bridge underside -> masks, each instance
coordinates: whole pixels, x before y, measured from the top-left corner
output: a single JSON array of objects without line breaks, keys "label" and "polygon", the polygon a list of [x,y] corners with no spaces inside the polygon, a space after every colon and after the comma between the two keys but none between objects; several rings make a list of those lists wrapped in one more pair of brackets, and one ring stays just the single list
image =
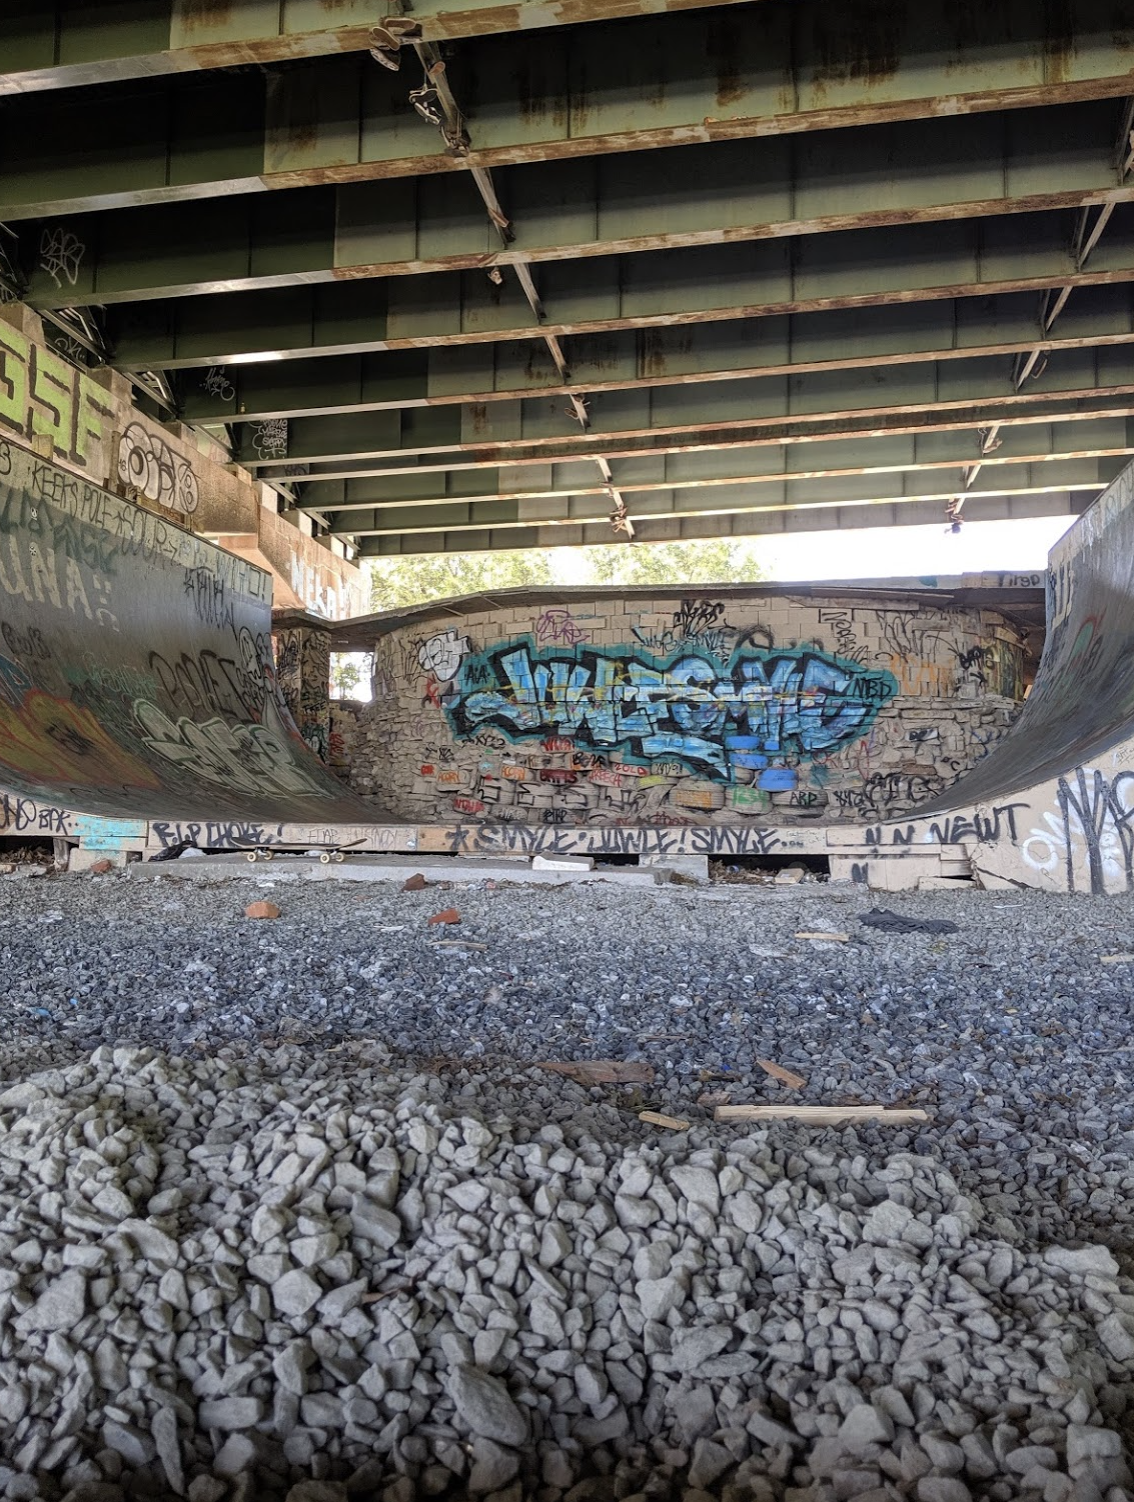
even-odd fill
[{"label": "bridge underside", "polygon": [[1019,1],[982,9],[896,0],[843,13],[816,0],[649,4],[592,0],[502,6],[471,0],[452,11],[428,0],[390,22],[370,0],[205,9],[186,0],[152,0],[122,8],[112,28],[70,5],[18,3],[0,17],[0,47],[9,69],[0,87],[0,268],[8,289],[42,314],[71,358],[128,372],[145,402],[221,436],[237,461],[277,488],[281,503],[363,556],[671,539],[934,521],[1077,514],[1110,482],[1134,447],[1134,182],[1131,140],[1134,32],[1105,0],[1052,8]]}]

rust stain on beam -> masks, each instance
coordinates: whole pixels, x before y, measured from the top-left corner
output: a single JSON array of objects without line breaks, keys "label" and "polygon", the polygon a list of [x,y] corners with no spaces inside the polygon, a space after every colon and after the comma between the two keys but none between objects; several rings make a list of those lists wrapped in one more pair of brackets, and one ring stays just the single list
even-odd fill
[{"label": "rust stain on beam", "polygon": [[[588,320],[548,321],[535,330],[526,325],[505,329],[359,341],[355,343],[266,350],[263,360],[275,363],[329,355],[422,349],[543,339],[545,334],[562,338],[596,333],[673,328],[802,313],[891,306],[1027,291],[1044,292],[1055,286],[1085,287],[1126,284],[1134,280],[1134,263],[1129,268],[1001,279],[971,283],[962,282],[882,293],[864,293],[825,298],[799,298],[685,312],[619,316]],[[164,370],[203,368],[218,364],[256,364],[258,360],[247,352],[217,348],[205,354],[182,357],[162,357],[159,363]],[[153,368],[154,360],[115,359],[115,367],[125,371]]]},{"label": "rust stain on beam", "polygon": [[1123,385],[1053,394],[989,398],[983,402],[934,403],[926,407],[900,406],[853,413],[816,414],[794,420],[745,418],[710,424],[667,424],[665,428],[631,428],[618,433],[581,434],[567,442],[559,436],[507,441],[495,445],[458,443],[321,455],[297,454],[275,460],[240,459],[243,466],[260,474],[297,462],[316,464],[404,458],[414,455],[464,453],[484,464],[510,462],[501,455],[525,453],[558,459],[560,450],[573,457],[591,457],[597,449],[607,458],[654,452],[654,446],[680,433],[689,449],[720,447],[721,434],[731,434],[749,445],[807,441],[811,438],[888,436],[897,433],[952,431],[964,428],[986,429],[993,423],[1020,425],[1130,416],[1134,385]]},{"label": "rust stain on beam", "polygon": [[477,408],[495,402],[594,395],[612,392],[666,388],[753,379],[772,379],[840,370],[875,369],[883,359],[887,366],[925,363],[1134,344],[1134,331],[1059,339],[1053,336],[975,346],[867,355],[736,368],[712,369],[666,374],[666,358],[659,352],[644,355],[642,362],[649,374],[602,381],[577,372],[569,382],[450,393],[435,396],[407,397],[319,405],[310,401],[301,406],[240,406],[235,414],[220,409],[214,414],[194,411],[191,420],[198,423],[213,421],[253,421],[278,418],[289,419],[380,411],[468,405]]},{"label": "rust stain on beam", "polygon": [[[159,52],[27,70],[0,76],[0,96],[32,93],[134,79],[368,51],[372,45],[371,27],[382,20],[386,8],[375,5],[374,23],[251,39],[198,44]],[[520,3],[450,10],[420,17],[424,41],[443,41],[563,26],[744,3],[748,0],[519,0]],[[212,11],[214,20],[224,18],[231,6],[211,4],[201,7],[201,25]],[[322,6],[331,15],[334,6]]]}]

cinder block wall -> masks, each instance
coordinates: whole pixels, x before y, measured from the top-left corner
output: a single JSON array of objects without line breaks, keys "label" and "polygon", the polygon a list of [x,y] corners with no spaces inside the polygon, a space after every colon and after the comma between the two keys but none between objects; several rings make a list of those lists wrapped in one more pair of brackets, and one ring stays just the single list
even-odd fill
[{"label": "cinder block wall", "polygon": [[543,824],[732,823],[750,818],[831,822],[887,818],[937,795],[982,758],[1011,725],[1023,695],[1024,657],[1017,630],[997,612],[842,598],[827,601],[754,592],[723,603],[704,590],[682,600],[604,599],[521,608],[485,608],[387,634],[376,643],[373,704],[333,706],[332,737],[351,784],[390,816],[421,821],[518,821]]}]

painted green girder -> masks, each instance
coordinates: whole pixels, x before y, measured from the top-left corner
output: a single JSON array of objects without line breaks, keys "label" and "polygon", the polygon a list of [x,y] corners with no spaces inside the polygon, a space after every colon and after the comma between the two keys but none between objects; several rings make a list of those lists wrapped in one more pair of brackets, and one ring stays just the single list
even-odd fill
[{"label": "painted green girder", "polygon": [[[816,503],[789,509],[691,517],[647,517],[635,525],[636,544],[710,538],[733,538],[843,529],[942,524],[943,508],[940,499],[871,502],[859,504]],[[471,531],[418,532],[360,538],[359,552],[361,557],[385,557],[446,552],[467,552],[509,549],[599,545],[612,542],[611,528],[606,521],[512,527],[487,526]],[[1000,495],[974,499],[964,507],[966,519],[971,522],[1023,519],[1044,516],[1073,517],[1086,509],[1096,492]]]},{"label": "painted green girder", "polygon": [[[371,29],[399,10],[382,0],[245,0],[202,5],[200,0],[116,0],[112,15],[90,0],[5,0],[0,12],[0,52],[6,71],[0,78],[0,96],[79,88],[127,80],[287,62],[370,49]],[[439,41],[522,31],[537,32],[620,17],[732,5],[743,0],[507,0],[414,0],[413,14],[426,40]],[[1046,33],[1056,62],[1064,51],[1058,37],[1071,37],[1066,27]]]},{"label": "painted green girder", "polygon": [[339,280],[569,260],[892,225],[956,220],[1134,200],[1134,180],[1116,178],[1113,151],[1117,106],[1102,102],[907,122],[516,166],[499,173],[498,192],[515,227],[515,240],[502,250],[468,173],[284,191],[30,221],[19,234],[30,304],[46,308],[333,282]]},{"label": "painted green girder", "polygon": [[1130,283],[1081,289],[1050,334],[1043,331],[1037,297],[1033,293],[746,319],[716,323],[575,336],[565,348],[571,380],[565,382],[544,343],[531,339],[234,366],[221,383],[215,370],[184,372],[178,384],[181,417],[190,422],[216,422],[506,401],[529,395],[561,396],[696,384],[722,378],[873,368],[881,360],[893,365],[984,356],[1016,356],[1038,347],[1052,353],[1092,346],[1134,343],[1134,287]]},{"label": "painted green girder", "polygon": [[[980,434],[969,430],[842,438],[802,444],[734,444],[708,449],[676,448],[609,458],[617,488],[627,497],[668,489],[711,488],[776,480],[815,480],[854,475],[926,475],[959,491],[965,489],[965,472],[978,465],[986,489],[1005,468],[1054,462],[1122,458],[1134,445],[1134,418],[1116,417],[1060,423],[1025,424],[1004,429],[994,450],[982,456]],[[319,480],[305,487],[300,507],[334,513],[349,522],[351,512],[398,505],[443,506],[453,502],[545,498],[606,493],[592,459],[579,456],[550,462],[534,459],[511,465],[455,465],[424,461],[349,481]]]},{"label": "painted green girder", "polygon": [[[614,442],[634,436],[747,427],[777,428],[794,421],[877,420],[890,414],[933,413],[948,427],[950,414],[969,410],[978,401],[991,423],[1003,414],[1085,402],[1101,409],[1108,402],[1125,402],[1134,390],[1134,347],[1117,345],[1066,351],[1017,392],[1012,389],[1011,362],[1003,357],[980,357],[877,366],[866,375],[853,370],[773,375],[609,392],[592,405],[590,430],[572,441],[600,454]],[[293,463],[355,458],[389,458],[443,452],[482,454],[493,445],[507,444],[517,452],[562,444],[567,428],[561,395],[491,402],[305,417],[286,423],[243,424],[238,458],[251,468],[268,474]]]},{"label": "painted green girder", "polygon": [[1070,285],[1078,288],[1134,279],[1134,205],[1121,204],[1087,265],[1078,269],[1072,248],[1073,217],[1065,211],[849,231],[664,251],[649,255],[543,263],[534,277],[546,311],[537,329],[518,283],[510,277],[497,286],[481,270],[408,277],[350,280],[321,285],[138,302],[108,308],[107,329],[118,368],[184,370],[222,366],[235,385],[235,367],[246,362],[303,360],[320,356],[601,333],[622,329],[652,329],[808,312],[910,304]]},{"label": "painted green girder", "polygon": [[673,146],[1122,97],[1134,91],[1134,19],[1116,16],[1112,0],[1082,0],[1067,10],[1023,0],[988,6],[976,16],[949,0],[878,0],[869,7],[735,6],[681,15],[649,15],[564,30],[554,46],[537,46],[524,30],[470,39],[453,53],[446,70],[472,142],[467,157],[457,157],[407,100],[422,70],[408,48],[400,72],[389,72],[359,50],[271,68],[146,78],[104,93],[94,110],[84,92],[19,95],[0,101],[0,132],[8,142],[0,165],[0,220],[9,221],[309,186],[461,172],[468,162],[487,168]]},{"label": "painted green girder", "polygon": [[[935,500],[944,506],[959,492],[961,476],[922,474],[839,475],[798,479],[769,478],[716,486],[692,484],[683,488],[644,490],[619,483],[619,490],[632,510],[634,522],[651,517],[697,516]],[[597,522],[608,517],[612,504],[606,493],[578,493],[487,498],[479,501],[393,505],[328,517],[331,533],[362,536],[413,533],[474,531],[486,528]],[[1125,459],[1047,460],[1032,464],[1002,466],[985,482],[983,475],[968,493],[971,498],[1074,493],[1097,494],[1125,467]]]}]

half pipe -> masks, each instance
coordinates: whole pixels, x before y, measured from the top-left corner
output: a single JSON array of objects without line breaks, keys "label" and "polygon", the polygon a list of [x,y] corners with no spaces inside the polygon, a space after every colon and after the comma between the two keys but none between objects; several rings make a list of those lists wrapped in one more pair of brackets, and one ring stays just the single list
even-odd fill
[{"label": "half pipe", "polygon": [[0,442],[0,786],[29,798],[93,814],[155,818],[210,818],[229,813],[252,819],[309,818],[356,821],[368,812],[306,748],[277,690],[271,646],[271,583],[268,574],[154,515],[5,442]]}]

